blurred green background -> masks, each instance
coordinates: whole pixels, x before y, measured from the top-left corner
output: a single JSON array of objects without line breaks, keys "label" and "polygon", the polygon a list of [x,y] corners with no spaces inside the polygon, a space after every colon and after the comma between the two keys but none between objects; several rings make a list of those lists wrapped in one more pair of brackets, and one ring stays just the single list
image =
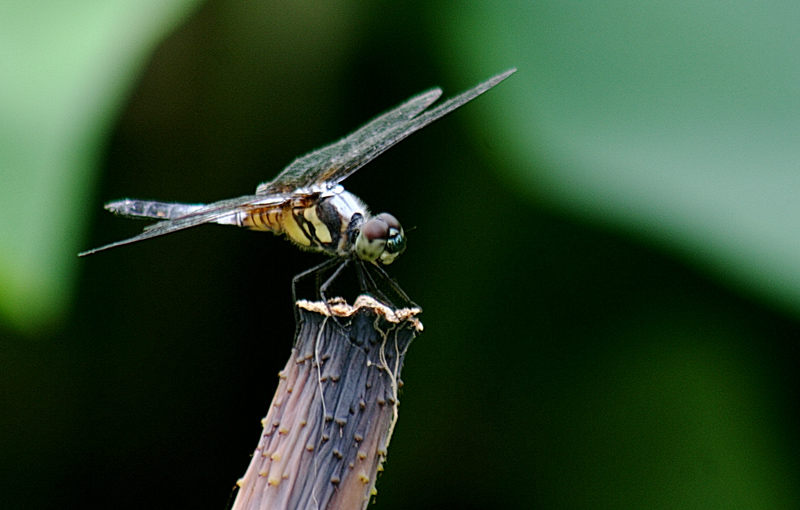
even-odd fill
[{"label": "blurred green background", "polygon": [[794,2],[496,2],[167,1],[11,2],[0,8],[0,508],[224,508],[234,482],[244,472],[292,342],[291,276],[321,261],[272,236],[212,225],[77,260],[76,252],[136,234],[143,224],[117,219],[101,210],[105,200],[131,197],[203,203],[250,193],[295,157],[343,136],[379,113],[432,86],[442,86],[448,98],[514,65],[520,70],[502,85],[386,153],[345,183],[377,211],[390,210],[409,228],[409,249],[390,271],[424,310],[425,332],[412,346],[406,361],[401,411],[375,508],[485,509],[799,508],[798,366],[800,329],[800,10]]}]

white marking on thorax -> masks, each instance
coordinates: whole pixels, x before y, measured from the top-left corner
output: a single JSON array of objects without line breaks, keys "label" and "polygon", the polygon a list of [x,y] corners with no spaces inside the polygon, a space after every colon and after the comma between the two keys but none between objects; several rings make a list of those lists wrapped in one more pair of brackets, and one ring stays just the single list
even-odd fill
[{"label": "white marking on thorax", "polygon": [[[284,218],[284,226],[286,234],[298,244],[308,247],[316,247],[324,251],[335,253],[347,248],[348,244],[347,233],[352,217],[357,214],[363,217],[368,217],[369,213],[365,204],[356,196],[344,190],[343,186],[339,185],[330,190],[314,187],[297,191],[302,194],[317,192],[322,193],[318,202],[315,206],[298,211],[307,223],[302,228],[296,221],[292,212],[292,217]],[[332,211],[339,219],[339,231],[335,233],[330,230],[338,225],[322,222],[320,208],[325,208],[328,218]],[[334,239],[339,241],[333,246]],[[313,227],[313,233],[309,230]]]},{"label": "white marking on thorax", "polygon": [[361,199],[346,191],[342,187],[341,191],[335,194],[328,199],[330,204],[332,205],[342,219],[343,233],[354,214],[359,213],[364,219],[368,219],[370,215],[367,207]]}]

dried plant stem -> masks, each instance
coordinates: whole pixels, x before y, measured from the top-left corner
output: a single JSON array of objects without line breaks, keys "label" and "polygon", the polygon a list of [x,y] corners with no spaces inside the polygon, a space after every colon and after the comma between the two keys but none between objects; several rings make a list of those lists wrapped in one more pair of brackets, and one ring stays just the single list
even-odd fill
[{"label": "dried plant stem", "polygon": [[240,487],[232,510],[354,510],[366,508],[373,493],[377,475],[385,458],[391,434],[397,421],[398,390],[401,385],[400,373],[406,351],[412,339],[423,330],[418,318],[419,309],[392,310],[367,296],[360,296],[352,306],[340,300],[329,303],[299,301],[300,325],[289,362],[279,375],[280,382],[268,413],[262,422],[263,432],[247,472],[237,483]]}]

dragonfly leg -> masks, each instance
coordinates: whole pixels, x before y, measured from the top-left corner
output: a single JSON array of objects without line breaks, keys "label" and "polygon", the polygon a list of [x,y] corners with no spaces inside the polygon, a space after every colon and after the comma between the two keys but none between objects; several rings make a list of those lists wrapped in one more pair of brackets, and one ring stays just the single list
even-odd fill
[{"label": "dragonfly leg", "polygon": [[362,292],[366,292],[392,308],[396,307],[395,306],[392,301],[380,289],[372,276],[369,272],[368,268],[363,261],[359,260],[357,266],[357,270],[360,288],[361,288]]},{"label": "dragonfly leg", "polygon": [[[420,308],[405,292],[389,275],[378,263],[370,264],[377,272],[380,276],[382,282],[386,282],[393,292],[397,294],[406,303],[404,304],[414,308]],[[370,280],[375,284],[370,275]],[[392,304],[390,300],[387,303]],[[364,271],[368,274],[368,271]],[[376,290],[377,286],[375,286]]]},{"label": "dragonfly leg", "polygon": [[333,258],[326,261],[300,273],[294,276],[292,282],[292,300],[296,325],[299,329],[299,319],[300,321],[299,311],[296,304],[298,300],[297,293],[297,285],[303,280],[309,277],[313,276],[317,284],[314,298],[323,298],[321,291],[321,286],[319,283],[319,275],[330,269],[332,267],[340,263],[340,259]]},{"label": "dragonfly leg", "polygon": [[326,281],[318,287],[321,298],[325,305],[330,316],[339,327],[344,328],[344,324],[340,322],[341,317],[336,316],[331,309],[328,297],[327,296],[327,291],[330,286],[341,273],[350,263],[352,259],[345,259]]},{"label": "dragonfly leg", "polygon": [[321,284],[318,288],[320,295],[321,299],[327,304],[328,302],[327,291],[331,285],[335,280],[348,265],[351,261],[351,259],[344,259],[339,266],[325,282]]}]

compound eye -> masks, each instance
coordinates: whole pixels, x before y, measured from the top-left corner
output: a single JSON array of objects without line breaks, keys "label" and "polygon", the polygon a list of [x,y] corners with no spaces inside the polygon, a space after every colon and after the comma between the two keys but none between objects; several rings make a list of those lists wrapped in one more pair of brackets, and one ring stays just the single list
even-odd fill
[{"label": "compound eye", "polygon": [[381,213],[362,224],[355,245],[356,255],[361,259],[372,262],[379,259],[382,264],[390,264],[405,248],[405,239],[403,230],[398,220],[393,216],[387,213]]},{"label": "compound eye", "polygon": [[373,219],[379,219],[384,221],[390,230],[393,229],[398,232],[402,232],[402,228],[398,220],[392,215],[388,213],[380,213]]},{"label": "compound eye", "polygon": [[383,219],[376,217],[367,221],[361,226],[360,231],[355,244],[356,253],[362,260],[373,261],[379,258],[383,252],[390,235],[390,227]]},{"label": "compound eye", "polygon": [[362,226],[361,230],[364,236],[369,242],[380,241],[384,241],[388,240],[390,228],[387,223],[379,218],[374,218],[369,220]]},{"label": "compound eye", "polygon": [[398,220],[393,216],[387,213],[381,213],[375,217],[385,222],[389,229],[388,236],[384,249],[380,256],[380,262],[387,265],[392,263],[396,257],[400,255],[405,250],[406,242],[403,229]]}]

